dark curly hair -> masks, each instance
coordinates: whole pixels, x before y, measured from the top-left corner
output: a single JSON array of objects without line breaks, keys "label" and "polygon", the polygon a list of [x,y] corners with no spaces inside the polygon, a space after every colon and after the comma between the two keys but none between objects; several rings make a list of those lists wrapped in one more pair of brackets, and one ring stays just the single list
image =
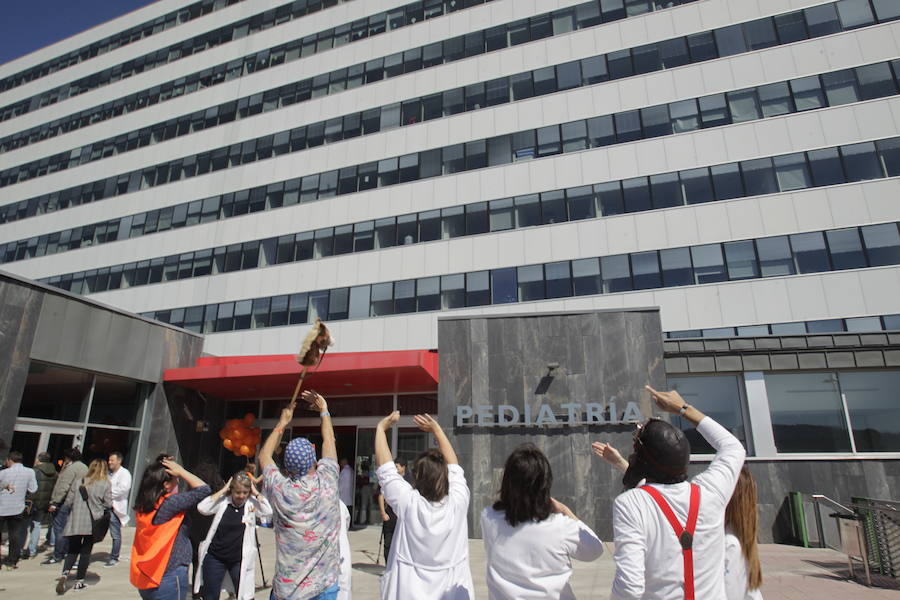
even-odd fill
[{"label": "dark curly hair", "polygon": [[548,518],[552,514],[551,490],[553,479],[552,469],[548,460],[543,452],[532,443],[525,443],[516,448],[509,456],[505,463],[499,499],[492,507],[496,510],[505,512],[505,520],[514,527],[521,523],[534,521],[539,522]]}]

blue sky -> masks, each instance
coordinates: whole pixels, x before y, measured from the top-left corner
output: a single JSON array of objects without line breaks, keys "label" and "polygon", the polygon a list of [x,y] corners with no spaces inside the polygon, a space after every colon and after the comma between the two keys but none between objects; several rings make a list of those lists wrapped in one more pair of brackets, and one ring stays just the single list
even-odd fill
[{"label": "blue sky", "polygon": [[7,62],[141,7],[150,4],[153,0],[6,0],[3,4],[0,20],[0,64]]}]

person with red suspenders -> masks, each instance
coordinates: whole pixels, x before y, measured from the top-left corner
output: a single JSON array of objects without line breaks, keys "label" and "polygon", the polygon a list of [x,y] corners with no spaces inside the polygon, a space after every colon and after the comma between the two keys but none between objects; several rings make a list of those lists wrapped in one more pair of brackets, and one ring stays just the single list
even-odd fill
[{"label": "person with red suspenders", "polygon": [[634,440],[634,452],[629,458],[623,482],[628,489],[614,500],[613,519],[616,571],[609,600],[720,600],[726,597],[724,575],[724,516],[746,454],[741,442],[715,421],[684,401],[677,391],[660,392],[647,388],[660,410],[680,415],[696,427],[698,432],[717,452],[706,470],[688,481],[687,468],[690,458],[690,444],[682,431],[662,420],[651,419],[638,428]]}]

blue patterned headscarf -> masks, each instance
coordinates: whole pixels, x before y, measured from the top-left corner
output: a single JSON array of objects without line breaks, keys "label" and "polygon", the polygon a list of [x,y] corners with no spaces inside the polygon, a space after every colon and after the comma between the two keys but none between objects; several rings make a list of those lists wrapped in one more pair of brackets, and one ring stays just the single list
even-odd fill
[{"label": "blue patterned headscarf", "polygon": [[315,450],[310,441],[306,438],[301,437],[292,439],[285,448],[284,455],[284,465],[286,470],[293,475],[302,477],[307,474],[316,462]]}]

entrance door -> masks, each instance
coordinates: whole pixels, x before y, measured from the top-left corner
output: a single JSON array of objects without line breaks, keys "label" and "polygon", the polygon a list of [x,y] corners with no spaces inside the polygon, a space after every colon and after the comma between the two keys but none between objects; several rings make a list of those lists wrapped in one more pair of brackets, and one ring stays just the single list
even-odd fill
[{"label": "entrance door", "polygon": [[63,452],[67,449],[81,446],[82,436],[82,429],[80,425],[67,426],[58,424],[50,425],[22,422],[20,420],[16,425],[12,440],[11,449],[20,451],[23,455],[23,464],[32,465],[37,455],[43,452],[49,453],[54,464],[60,465],[63,459]]}]

